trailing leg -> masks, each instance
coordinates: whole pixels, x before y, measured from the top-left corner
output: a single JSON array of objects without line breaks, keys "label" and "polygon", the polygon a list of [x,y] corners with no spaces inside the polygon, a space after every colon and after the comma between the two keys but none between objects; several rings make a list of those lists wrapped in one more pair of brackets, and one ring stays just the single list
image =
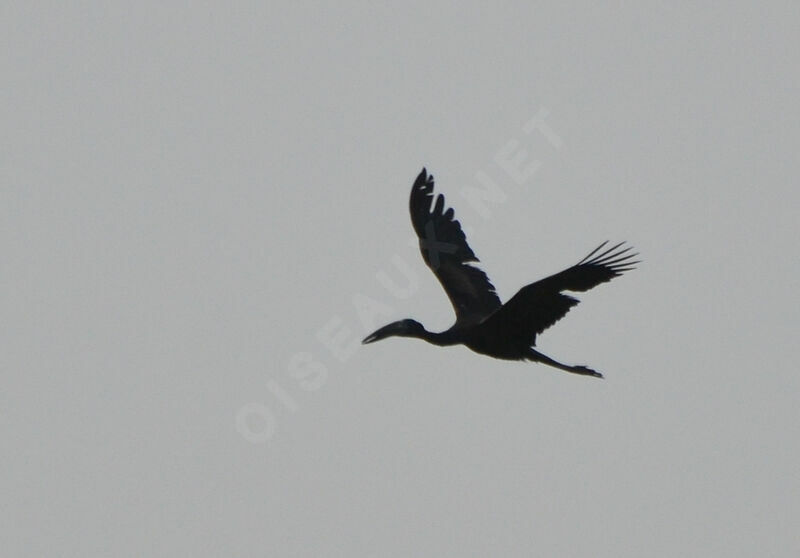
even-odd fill
[{"label": "trailing leg", "polygon": [[531,348],[530,348],[528,356],[526,358],[531,361],[540,362],[559,369],[572,373],[591,376],[599,378],[603,378],[602,374],[584,365],[577,365],[573,366],[560,363],[541,353]]}]

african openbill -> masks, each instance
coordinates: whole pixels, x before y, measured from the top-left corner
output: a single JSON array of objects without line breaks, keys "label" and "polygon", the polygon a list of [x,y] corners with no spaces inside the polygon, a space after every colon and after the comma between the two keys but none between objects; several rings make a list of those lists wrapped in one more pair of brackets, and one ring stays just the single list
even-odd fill
[{"label": "african openbill", "polygon": [[405,319],[386,325],[365,338],[363,344],[371,343],[391,336],[415,337],[440,346],[463,344],[475,352],[502,359],[536,361],[573,373],[602,378],[602,374],[584,365],[571,366],[560,363],[533,349],[537,336],[564,316],[579,301],[562,291],[586,291],[631,269],[639,261],[631,261],[637,254],[630,253],[631,247],[622,248],[623,242],[604,250],[607,240],[574,266],[522,288],[503,305],[484,271],[468,262],[479,261],[469,246],[452,208],[445,209],[444,195],[438,194],[433,205],[434,182],[424,167],[413,184],[410,197],[410,213],[413,226],[418,237],[423,258],[441,283],[455,309],[456,323],[447,330],[439,333],[427,331],[417,320]]}]

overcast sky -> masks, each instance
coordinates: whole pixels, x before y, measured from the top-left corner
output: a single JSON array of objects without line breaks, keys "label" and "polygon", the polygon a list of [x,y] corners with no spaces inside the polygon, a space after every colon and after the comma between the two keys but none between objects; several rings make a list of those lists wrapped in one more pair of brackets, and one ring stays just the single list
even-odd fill
[{"label": "overcast sky", "polygon": [[[800,155],[800,9],[796,2],[736,3],[680,7],[667,3],[630,3],[624,8],[436,3],[281,6],[264,3],[139,3],[113,6],[15,2],[2,8],[0,131],[2,454],[0,539],[9,556],[326,556],[791,557],[800,554],[800,425],[797,335],[800,324]],[[582,303],[537,340],[539,350],[563,362],[588,365],[606,374],[603,380],[567,374],[542,365],[492,360],[461,347],[441,348],[406,338],[360,346],[362,336],[389,321],[412,316],[434,331],[448,328],[454,317],[449,302],[418,254],[408,214],[409,187],[423,165],[432,173],[504,301],[525,284],[574,264],[603,240],[629,241],[644,259],[638,269],[580,296]]]}]

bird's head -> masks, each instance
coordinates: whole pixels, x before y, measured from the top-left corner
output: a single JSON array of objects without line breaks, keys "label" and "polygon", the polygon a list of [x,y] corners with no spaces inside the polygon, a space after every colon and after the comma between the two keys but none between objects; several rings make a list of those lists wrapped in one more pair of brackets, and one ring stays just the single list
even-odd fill
[{"label": "bird's head", "polygon": [[391,336],[414,337],[420,337],[426,332],[422,324],[412,319],[403,319],[389,324],[377,330],[365,338],[361,343],[366,344],[381,340]]}]

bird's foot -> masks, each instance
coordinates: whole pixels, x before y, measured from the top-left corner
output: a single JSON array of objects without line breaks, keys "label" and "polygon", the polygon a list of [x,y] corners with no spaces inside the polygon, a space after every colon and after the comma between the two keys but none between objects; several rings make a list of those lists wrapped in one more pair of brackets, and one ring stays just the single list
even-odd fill
[{"label": "bird's foot", "polygon": [[578,365],[573,367],[572,371],[578,374],[591,376],[599,378],[604,378],[602,374],[584,365]]}]

